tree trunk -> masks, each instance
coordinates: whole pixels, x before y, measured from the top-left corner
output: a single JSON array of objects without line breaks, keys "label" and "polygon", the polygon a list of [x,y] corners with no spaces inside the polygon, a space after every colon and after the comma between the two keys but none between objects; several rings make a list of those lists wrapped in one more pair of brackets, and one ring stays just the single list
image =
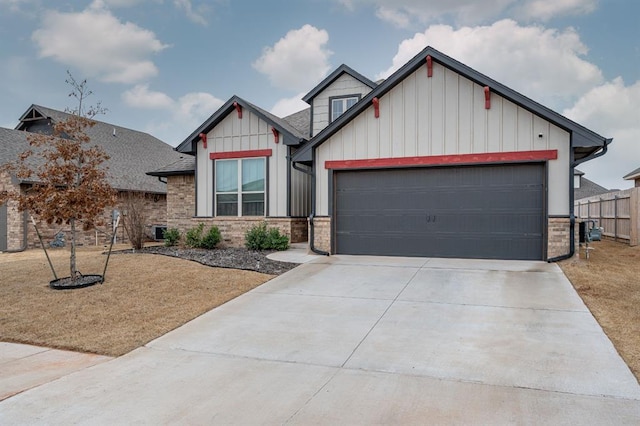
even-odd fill
[{"label": "tree trunk", "polygon": [[76,261],[76,233],[75,220],[73,217],[70,221],[71,231],[71,242],[70,265],[70,275],[73,281],[76,279],[77,272]]}]

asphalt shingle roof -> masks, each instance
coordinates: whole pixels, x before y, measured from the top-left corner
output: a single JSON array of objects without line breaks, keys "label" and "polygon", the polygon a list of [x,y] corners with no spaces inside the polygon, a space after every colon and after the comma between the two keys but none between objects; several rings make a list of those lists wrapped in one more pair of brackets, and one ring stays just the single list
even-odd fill
[{"label": "asphalt shingle roof", "polygon": [[169,176],[182,175],[186,175],[195,174],[195,157],[190,155],[185,154],[183,158],[180,159],[175,162],[155,170],[147,173],[148,175],[160,177]]},{"label": "asphalt shingle roof", "polygon": [[[109,182],[115,189],[162,193],[166,193],[166,185],[153,176],[145,173],[176,162],[185,156],[177,152],[169,145],[149,134],[100,121],[94,120],[96,124],[86,130],[87,135],[91,138],[91,142],[102,147],[111,158],[107,161]],[[28,143],[26,139],[27,132],[17,130],[3,129],[0,135],[0,163],[15,161],[16,156],[28,147]],[[37,105],[32,105],[23,118],[33,109],[43,116],[50,118],[55,122],[63,121],[69,117],[68,113]]]},{"label": "asphalt shingle roof", "polygon": [[611,191],[586,178],[581,175],[580,182],[580,188],[574,188],[574,200],[578,200],[584,198],[600,195]]},{"label": "asphalt shingle roof", "polygon": [[640,177],[640,167],[627,174],[622,178],[625,179],[630,179],[628,180],[634,179],[638,177]]},{"label": "asphalt shingle roof", "polygon": [[310,114],[311,108],[308,108],[282,118],[286,122],[293,127],[307,140],[310,136]]}]

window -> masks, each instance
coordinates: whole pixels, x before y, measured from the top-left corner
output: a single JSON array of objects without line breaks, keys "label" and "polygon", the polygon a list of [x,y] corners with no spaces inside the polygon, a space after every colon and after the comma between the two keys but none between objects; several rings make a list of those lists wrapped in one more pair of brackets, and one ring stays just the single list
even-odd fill
[{"label": "window", "polygon": [[263,216],[265,212],[265,158],[251,158],[250,159],[216,160],[215,165],[215,192],[216,216]]},{"label": "window", "polygon": [[335,121],[339,117],[348,109],[354,105],[359,101],[359,96],[346,96],[348,97],[334,98],[331,99],[331,122]]}]

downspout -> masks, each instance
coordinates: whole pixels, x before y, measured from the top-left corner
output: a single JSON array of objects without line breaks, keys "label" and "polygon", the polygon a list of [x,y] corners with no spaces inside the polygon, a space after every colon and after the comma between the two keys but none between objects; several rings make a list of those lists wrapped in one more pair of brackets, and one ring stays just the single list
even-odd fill
[{"label": "downspout", "polygon": [[162,177],[163,176],[158,176],[158,179],[161,183],[166,184],[167,184],[167,180],[163,180]]},{"label": "downspout", "polygon": [[611,143],[612,139],[606,139],[601,150],[595,152],[586,157],[579,160],[574,160],[573,142],[571,143],[570,152],[570,163],[569,186],[570,219],[570,228],[569,232],[570,242],[569,240],[570,246],[569,253],[549,259],[546,261],[550,263],[564,260],[573,257],[575,253],[575,222],[576,222],[574,206],[574,168],[582,163],[602,156],[606,154],[608,148],[608,144]]},{"label": "downspout", "polygon": [[306,170],[297,166],[295,162],[292,161],[292,167],[296,170],[306,174],[311,177],[311,213],[309,217],[310,230],[309,239],[309,246],[311,251],[317,254],[327,256],[331,255],[328,252],[320,250],[315,247],[314,238],[315,234],[314,229],[314,220],[316,212],[316,196],[315,163],[315,151],[313,151],[312,165],[311,170]]}]

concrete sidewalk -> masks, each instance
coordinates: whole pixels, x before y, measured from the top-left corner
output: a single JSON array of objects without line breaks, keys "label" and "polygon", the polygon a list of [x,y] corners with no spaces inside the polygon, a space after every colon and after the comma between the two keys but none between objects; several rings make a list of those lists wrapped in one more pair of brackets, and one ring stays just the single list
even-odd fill
[{"label": "concrete sidewalk", "polygon": [[433,424],[638,424],[640,420],[640,386],[556,264],[446,259],[332,256],[316,258],[125,356],[78,371],[0,402],[0,424],[111,424],[115,423],[166,424]]}]

